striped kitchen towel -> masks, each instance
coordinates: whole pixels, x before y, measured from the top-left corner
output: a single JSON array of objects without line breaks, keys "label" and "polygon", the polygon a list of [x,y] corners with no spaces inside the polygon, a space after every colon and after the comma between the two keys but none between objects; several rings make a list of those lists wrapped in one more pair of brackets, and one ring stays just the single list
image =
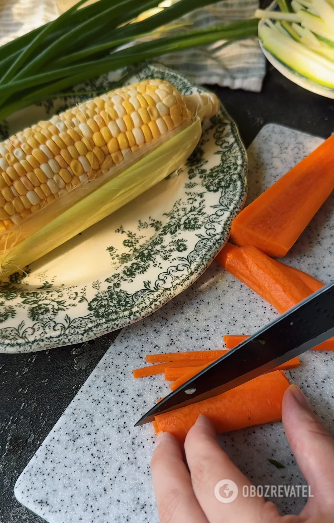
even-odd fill
[{"label": "striped kitchen towel", "polygon": [[[217,84],[235,89],[243,89],[251,91],[260,91],[265,73],[265,60],[256,38],[230,43],[220,41],[213,44],[162,56],[159,61],[167,66],[177,70],[199,84]],[[0,46],[5,43],[37,27],[54,19],[58,15],[57,0],[0,0]],[[214,25],[252,18],[259,4],[259,0],[226,0],[214,5],[194,12],[182,18],[182,21],[191,23],[191,28],[204,28]],[[74,0],[62,0],[62,4],[74,5]]]}]

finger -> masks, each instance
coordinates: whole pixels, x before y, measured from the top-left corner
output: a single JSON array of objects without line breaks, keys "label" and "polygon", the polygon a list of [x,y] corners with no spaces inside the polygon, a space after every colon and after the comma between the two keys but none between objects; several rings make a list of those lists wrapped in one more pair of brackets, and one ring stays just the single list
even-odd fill
[{"label": "finger", "polygon": [[156,446],[151,463],[151,469],[154,493],[156,498],[159,516],[161,523],[209,523],[203,512],[194,494],[189,473],[183,460],[180,446],[175,437],[166,432],[158,435]]},{"label": "finger", "polygon": [[[250,487],[251,483],[231,461],[227,455],[219,446],[216,440],[216,434],[212,422],[204,416],[200,416],[195,424],[188,433],[185,443],[185,452],[191,475],[194,491],[199,502],[210,523],[247,523],[257,523],[261,521],[270,521],[278,515],[276,508],[273,504],[265,502],[262,497],[244,497],[243,492],[243,486]],[[221,481],[221,490],[215,492],[215,486]],[[238,494],[236,498],[233,494],[238,489]],[[231,480],[236,486],[229,484]],[[225,486],[231,487],[230,492]],[[229,499],[235,500],[226,503]]]},{"label": "finger", "polygon": [[334,458],[334,442],[324,426],[320,420],[312,410],[306,398],[300,389],[295,385],[291,385],[284,395],[283,402],[283,423],[288,441],[301,471],[307,482],[310,486],[311,492],[314,498],[310,498],[306,508],[309,515],[317,507],[327,508],[333,511],[334,504],[332,495],[334,482],[334,470],[333,466]]}]

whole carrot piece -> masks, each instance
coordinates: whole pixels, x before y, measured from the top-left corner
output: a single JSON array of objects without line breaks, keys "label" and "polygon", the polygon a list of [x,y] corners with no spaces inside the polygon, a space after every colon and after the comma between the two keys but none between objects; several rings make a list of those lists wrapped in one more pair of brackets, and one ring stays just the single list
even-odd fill
[{"label": "whole carrot piece", "polygon": [[285,256],[316,213],[334,189],[334,134],[298,164],[289,172],[283,176],[243,210],[233,221],[231,231],[231,236],[234,242],[240,246],[253,245],[270,256],[279,257]]},{"label": "whole carrot piece", "polygon": [[172,433],[182,443],[188,432],[195,422],[200,414],[208,416],[214,424],[215,428],[218,433],[228,432],[252,426],[281,420],[282,412],[282,401],[285,390],[289,387],[289,383],[283,371],[274,371],[254,379],[222,394],[155,417],[154,427],[157,433],[161,431]]},{"label": "whole carrot piece", "polygon": [[240,247],[227,243],[216,257],[216,261],[221,265],[229,272],[249,287],[267,301],[281,313],[285,312],[325,285],[311,276],[298,270],[272,259],[268,256],[253,246]]}]

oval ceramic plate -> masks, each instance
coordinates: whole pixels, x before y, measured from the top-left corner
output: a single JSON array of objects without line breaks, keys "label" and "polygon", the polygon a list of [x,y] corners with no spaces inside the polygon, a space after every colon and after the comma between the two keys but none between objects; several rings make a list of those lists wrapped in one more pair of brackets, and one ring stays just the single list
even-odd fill
[{"label": "oval ceramic plate", "polygon": [[[297,85],[309,91],[322,96],[332,99],[334,99],[334,89],[322,85],[300,74],[289,67],[280,61],[266,49],[264,47],[260,39],[259,41],[262,51],[269,62],[284,76],[288,79],[293,82]],[[274,10],[279,9],[275,0],[268,8],[268,10]],[[261,20],[259,23],[259,29],[265,24],[265,20]]]},{"label": "oval ceramic plate", "polygon": [[[15,274],[0,289],[0,351],[5,352],[28,352],[83,342],[134,322],[150,314],[183,290],[198,278],[227,240],[232,220],[242,207],[246,196],[247,157],[235,124],[221,105],[219,114],[206,125],[200,142],[187,164],[131,203],[29,266],[25,275]],[[34,106],[12,117],[7,128],[0,128],[3,134],[16,132],[19,123],[22,128],[36,120],[49,118],[52,114],[79,101],[71,97]],[[126,81],[130,83],[150,78],[168,79],[184,94],[205,90],[192,84],[188,79],[159,65],[149,64]],[[86,89],[107,91],[115,87],[107,75],[85,85]]]}]

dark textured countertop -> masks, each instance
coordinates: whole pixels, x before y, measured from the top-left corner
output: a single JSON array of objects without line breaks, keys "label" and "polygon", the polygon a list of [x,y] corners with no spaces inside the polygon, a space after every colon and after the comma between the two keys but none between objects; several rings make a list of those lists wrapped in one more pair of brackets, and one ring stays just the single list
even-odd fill
[{"label": "dark textured countertop", "polygon": [[[37,523],[43,521],[20,505],[14,498],[13,490],[16,480],[30,459],[115,338],[115,332],[93,341],[79,345],[35,353],[14,355],[0,354],[0,490],[1,494],[0,507],[0,523]],[[247,148],[264,124],[273,122],[326,138],[334,131],[334,100],[326,99],[308,92],[291,83],[269,66],[262,93],[250,93],[240,90],[234,91],[216,86],[212,88],[223,102],[228,111],[238,124],[241,136]]]}]

